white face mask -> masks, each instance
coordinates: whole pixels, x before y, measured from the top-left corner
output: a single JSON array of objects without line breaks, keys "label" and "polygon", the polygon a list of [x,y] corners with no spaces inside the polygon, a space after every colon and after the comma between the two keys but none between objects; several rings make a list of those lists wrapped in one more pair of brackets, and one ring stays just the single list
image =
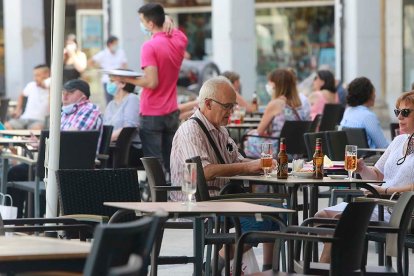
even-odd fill
[{"label": "white face mask", "polygon": [[76,104],[77,103],[73,103],[68,105],[62,106],[62,112],[66,114],[67,115],[69,115],[75,112],[76,110],[75,106]]},{"label": "white face mask", "polygon": [[68,44],[66,47],[68,51],[76,51],[77,47],[76,44]]},{"label": "white face mask", "polygon": [[265,85],[266,92],[270,95],[268,96],[271,96],[272,97],[274,89],[273,86],[268,83]]}]

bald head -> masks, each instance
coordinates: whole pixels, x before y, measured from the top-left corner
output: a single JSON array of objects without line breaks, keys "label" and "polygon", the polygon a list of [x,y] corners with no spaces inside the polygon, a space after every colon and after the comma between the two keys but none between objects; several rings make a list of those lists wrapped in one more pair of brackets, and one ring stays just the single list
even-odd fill
[{"label": "bald head", "polygon": [[205,106],[205,100],[208,99],[213,99],[217,100],[220,96],[224,96],[221,94],[231,94],[229,95],[223,95],[227,97],[227,96],[231,97],[232,92],[228,90],[230,90],[234,93],[234,97],[236,95],[232,86],[231,82],[225,77],[221,76],[217,76],[210,79],[205,82],[202,86],[200,90],[198,99],[200,108],[203,109]]}]

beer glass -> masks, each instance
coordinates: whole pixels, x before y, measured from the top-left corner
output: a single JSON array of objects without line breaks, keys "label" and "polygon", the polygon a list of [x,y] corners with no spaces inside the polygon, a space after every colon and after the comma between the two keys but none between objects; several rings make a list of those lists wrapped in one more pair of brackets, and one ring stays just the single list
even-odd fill
[{"label": "beer glass", "polygon": [[348,178],[351,182],[352,180],[352,175],[355,170],[356,170],[357,166],[357,146],[355,145],[346,145],[345,150],[345,162],[344,166],[346,171],[347,169],[348,173]]},{"label": "beer glass", "polygon": [[269,173],[271,169],[273,161],[273,152],[272,154],[273,147],[272,143],[262,143],[261,146],[261,166],[264,172],[264,176],[266,177],[270,177]]}]

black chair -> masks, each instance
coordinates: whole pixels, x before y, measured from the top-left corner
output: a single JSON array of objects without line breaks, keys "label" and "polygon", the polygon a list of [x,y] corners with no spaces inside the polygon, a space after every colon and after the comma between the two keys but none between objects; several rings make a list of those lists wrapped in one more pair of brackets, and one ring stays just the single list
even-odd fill
[{"label": "black chair", "polygon": [[320,121],[321,123],[322,114],[317,114],[313,120],[311,125],[309,129],[309,132],[315,132],[319,131]]},{"label": "black chair", "polygon": [[321,119],[321,121],[319,127],[319,131],[324,131],[335,130],[337,125],[339,125],[342,119],[345,108],[340,104],[325,104]]},{"label": "black chair", "polygon": [[111,149],[112,167],[113,168],[127,168],[129,163],[129,155],[130,149],[132,142],[133,137],[138,129],[135,127],[125,127],[121,131],[115,144]]},{"label": "black chair", "polygon": [[326,131],[325,133],[327,148],[328,150],[327,155],[331,160],[336,161],[342,161],[344,160],[345,152],[345,146],[349,144],[346,132],[344,131]]},{"label": "black chair", "polygon": [[8,112],[9,104],[10,99],[8,98],[1,98],[0,101],[0,121],[3,123],[7,121],[7,116]]},{"label": "black chair", "polygon": [[108,166],[108,161],[109,157],[110,147],[111,138],[113,130],[113,126],[111,125],[103,125],[102,130],[101,138],[99,147],[98,152],[97,158],[100,162],[99,168],[107,168]]},{"label": "black chair", "polygon": [[131,222],[102,225],[97,226],[94,236],[94,242],[89,256],[84,267],[83,275],[90,276],[107,275],[111,268],[127,264],[131,255],[136,253],[142,260],[142,266],[138,274],[133,274],[140,276],[147,275],[149,262],[150,253],[160,228],[165,215],[156,214],[152,217],[145,217],[135,221]]},{"label": "black chair", "polygon": [[[3,163],[3,181],[10,187],[33,193],[34,193],[34,217],[40,217],[40,193],[45,193],[45,187],[42,181],[45,176],[45,155],[46,141],[49,137],[49,130],[42,130],[40,137],[37,160],[26,158],[21,156],[8,154],[2,155]],[[95,165],[96,150],[99,137],[99,131],[61,131],[59,167],[61,169],[92,169]],[[15,160],[29,165],[29,180],[33,181],[17,181],[7,183],[8,160]],[[35,167],[35,171],[34,182],[31,177],[32,167]]]},{"label": "black chair", "polygon": [[393,140],[396,136],[396,130],[399,129],[399,123],[390,123],[390,128],[391,140]]},{"label": "black chair", "polygon": [[110,217],[112,222],[122,219],[131,219],[131,216],[126,217],[116,216],[115,213],[123,213],[112,207],[104,206],[104,202],[141,202],[137,171],[133,169],[110,169],[88,170],[84,169],[82,170],[59,170],[56,172],[61,216],[72,217],[86,221],[95,222],[99,223],[108,221]]},{"label": "black chair", "polygon": [[[354,273],[362,274],[365,249],[365,236],[368,226],[371,214],[375,206],[375,202],[353,202],[347,206],[337,224],[335,229],[330,228],[295,226],[288,227],[282,232],[248,232],[242,235],[237,244],[234,267],[236,268],[234,275],[241,275],[240,266],[241,268],[242,251],[245,244],[260,239],[267,242],[274,241],[277,245],[281,244],[283,240],[288,240],[303,241],[303,252],[299,242],[294,249],[294,269],[297,273],[316,275],[351,275]],[[331,259],[331,264],[315,263],[311,262],[311,244],[315,242],[332,242]],[[258,273],[254,275],[278,275],[279,267],[279,262],[278,258],[274,258],[272,271],[269,273],[265,272],[262,274]],[[303,253],[303,260],[300,261],[301,253]],[[279,250],[276,246],[274,250]],[[282,275],[291,275],[289,274],[279,274]]]},{"label": "black chair", "polygon": [[306,148],[307,156],[308,156],[308,160],[312,160],[313,155],[315,151],[316,140],[317,138],[321,138],[322,140],[322,150],[324,154],[327,154],[328,152],[327,144],[326,142],[325,133],[323,132],[316,132],[310,133],[308,132],[303,135]]},{"label": "black chair", "polygon": [[115,267],[110,269],[108,273],[108,276],[134,276],[141,275],[142,265],[142,259],[139,255],[135,254],[131,254],[128,261],[128,264],[121,266]]}]

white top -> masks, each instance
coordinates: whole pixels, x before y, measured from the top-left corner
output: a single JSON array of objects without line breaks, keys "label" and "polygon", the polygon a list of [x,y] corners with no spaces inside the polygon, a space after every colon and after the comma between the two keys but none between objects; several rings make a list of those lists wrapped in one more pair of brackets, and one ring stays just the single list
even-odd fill
[{"label": "white top", "polygon": [[[127,59],[125,53],[122,49],[118,49],[114,54],[107,48],[105,48],[105,49],[99,52],[92,57],[92,59],[95,63],[99,64],[102,69],[105,70],[118,69],[122,67],[122,65],[127,63]],[[105,83],[109,81],[109,78],[107,74],[103,74],[101,79],[102,83]]]},{"label": "white top", "polygon": [[23,91],[23,95],[27,97],[26,107],[24,111],[20,118],[22,119],[26,119],[39,120],[44,121],[46,116],[49,114],[49,90],[38,86],[34,80],[26,85]]}]

